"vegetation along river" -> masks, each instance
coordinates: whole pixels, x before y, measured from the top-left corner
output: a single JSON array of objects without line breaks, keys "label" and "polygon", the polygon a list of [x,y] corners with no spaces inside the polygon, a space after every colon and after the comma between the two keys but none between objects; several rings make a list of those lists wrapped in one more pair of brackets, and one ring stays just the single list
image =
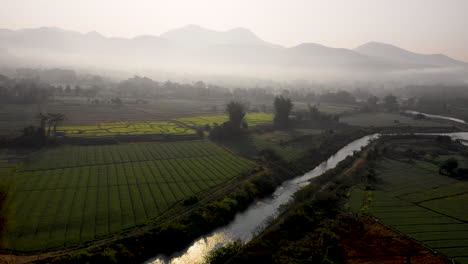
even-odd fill
[{"label": "vegetation along river", "polygon": [[341,161],[349,155],[367,145],[371,139],[378,138],[377,134],[366,136],[352,142],[344,147],[326,161],[320,164],[311,171],[301,176],[285,182],[275,190],[272,196],[256,201],[245,211],[236,215],[235,219],[228,225],[218,229],[211,233],[199,238],[183,251],[176,253],[169,257],[160,255],[146,262],[146,263],[157,264],[169,263],[174,264],[190,264],[203,262],[206,255],[214,249],[235,241],[248,242],[253,236],[255,232],[261,231],[262,227],[267,219],[271,217],[275,217],[280,206],[288,201],[297,190],[306,185],[310,179],[318,176],[337,165]]},{"label": "vegetation along river", "polygon": [[[378,138],[379,134],[373,134],[361,138],[350,143],[341,149],[327,160],[323,162],[306,174],[285,182],[275,190],[272,196],[256,201],[245,211],[237,214],[234,220],[228,225],[218,229],[211,233],[199,238],[183,251],[174,253],[170,256],[159,255],[154,258],[147,261],[146,264],[190,264],[203,262],[206,256],[213,250],[238,240],[245,243],[252,239],[255,233],[261,231],[264,227],[265,221],[272,217],[276,217],[278,213],[278,208],[289,201],[297,190],[309,183],[309,180],[322,174],[328,170],[334,168],[337,164],[355,151],[358,151],[372,140]],[[452,121],[467,124],[462,120],[445,116],[431,115],[414,111],[407,111],[407,113],[414,114],[422,114],[431,118],[447,119]],[[454,139],[458,139],[464,141],[468,140],[468,132],[453,133],[441,134],[450,136]]]}]

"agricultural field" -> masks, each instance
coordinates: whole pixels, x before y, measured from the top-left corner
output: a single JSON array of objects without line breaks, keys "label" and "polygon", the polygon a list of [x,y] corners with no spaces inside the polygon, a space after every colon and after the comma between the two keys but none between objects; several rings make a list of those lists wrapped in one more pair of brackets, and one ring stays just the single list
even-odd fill
[{"label": "agricultural field", "polygon": [[262,140],[278,143],[287,141],[292,140],[299,137],[307,135],[318,135],[320,134],[324,131],[320,129],[292,129],[288,130],[279,130],[267,133],[259,134],[255,135],[256,138]]},{"label": "agricultural field", "polygon": [[85,97],[78,100],[73,98],[58,98],[46,104],[4,104],[0,106],[0,136],[11,135],[16,135],[25,127],[33,125],[38,127],[40,122],[38,115],[40,113],[60,113],[65,115],[66,119],[61,125],[66,127],[87,126],[95,127],[102,122],[151,122],[166,121],[176,118],[214,114],[218,113],[211,108],[216,105],[221,109],[225,102],[205,100],[201,101],[196,100],[166,99],[154,100],[147,104],[124,103],[123,105],[119,106],[103,104],[90,104]]},{"label": "agricultural field", "polygon": [[156,134],[175,135],[188,135],[195,134],[195,130],[184,127],[172,122],[166,122],[162,121],[156,122],[149,121],[147,122],[106,122],[100,123],[96,126],[66,126],[57,128],[57,132],[65,136],[72,137],[94,137],[111,136],[146,135]]},{"label": "agricultural field", "polygon": [[[351,112],[357,109],[359,105],[344,104],[324,103],[318,103],[313,105],[318,108],[319,111],[330,114],[339,114],[347,112]],[[297,109],[304,110],[308,110],[308,104],[304,103],[296,102],[294,102],[294,108]]]},{"label": "agricultural field", "polygon": [[301,157],[308,148],[301,143],[295,143],[294,140],[304,136],[317,136],[321,134],[324,130],[316,129],[293,129],[289,130],[275,131],[269,133],[257,134],[253,136],[253,144],[258,152],[267,149],[271,149],[273,150],[287,161],[292,161]]},{"label": "agricultural field", "polygon": [[[350,192],[348,206],[352,211],[371,215],[377,218],[386,225],[401,232],[444,255],[453,259],[459,263],[468,263],[468,212],[466,208],[468,201],[468,182],[459,180],[445,175],[440,175],[435,167],[428,166],[429,162],[418,160],[409,161],[398,157],[393,153],[392,158],[386,157],[379,158],[376,167],[376,183],[373,190],[358,186],[353,187]],[[411,144],[398,141],[398,151],[404,152],[406,148],[412,147],[415,151],[429,147],[426,141],[426,147],[421,140],[419,149],[418,141]]]},{"label": "agricultural field", "polygon": [[232,155],[216,145],[207,141],[189,141],[184,142],[145,144],[130,144],[99,146],[63,146],[35,153],[19,171],[9,176],[3,176],[2,181],[12,182],[6,207],[10,220],[4,237],[4,248],[24,252],[37,251],[79,244],[105,237],[153,220],[171,208],[179,201],[207,190],[252,170],[256,164]]},{"label": "agricultural field", "polygon": [[[61,135],[72,137],[105,137],[120,136],[143,135],[192,135],[196,133],[193,127],[204,126],[208,124],[212,126],[215,124],[221,124],[229,120],[227,115],[218,115],[212,116],[208,115],[206,116],[201,116],[182,118],[178,118],[173,121],[144,121],[128,122],[99,122],[94,126],[61,126],[57,128],[57,132]],[[265,124],[271,124],[273,116],[269,114],[254,113],[254,114],[246,114],[246,120],[250,126],[253,126]]]},{"label": "agricultural field", "polygon": [[396,127],[401,126],[424,127],[435,127],[450,126],[447,122],[436,120],[416,120],[411,117],[394,113],[381,113],[363,113],[355,114],[347,116],[340,118],[340,122],[355,126],[370,127]]},{"label": "agricultural field", "polygon": [[[216,124],[220,125],[228,120],[228,116],[224,114],[224,115],[199,116],[183,118],[178,118],[174,120],[185,124],[191,127],[195,127],[208,125],[213,126]],[[254,126],[267,124],[271,124],[273,121],[273,114],[257,113],[247,113],[245,119],[249,126]]]},{"label": "agricultural field", "polygon": [[[319,144],[321,139],[317,138],[322,136],[323,130],[317,129],[289,129],[291,130],[274,131],[272,132],[262,133],[258,131],[256,133],[252,133],[249,137],[238,140],[230,141],[226,141],[221,143],[239,155],[253,159],[260,158],[259,153],[263,150],[270,149],[287,161],[293,161],[302,157],[307,150],[315,144]],[[300,140],[305,136],[312,136],[314,139],[308,138],[306,139],[307,143],[305,144]]]}]

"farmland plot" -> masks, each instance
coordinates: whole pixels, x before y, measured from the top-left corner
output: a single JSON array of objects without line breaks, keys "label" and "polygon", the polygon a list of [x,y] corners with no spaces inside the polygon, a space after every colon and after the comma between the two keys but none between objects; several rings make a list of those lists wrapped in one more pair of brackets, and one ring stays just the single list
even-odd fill
[{"label": "farmland plot", "polygon": [[183,127],[173,122],[159,121],[148,121],[146,122],[115,122],[99,123],[95,126],[66,126],[57,128],[57,132],[69,137],[97,137],[120,136],[143,135],[188,135],[195,134],[194,130]]},{"label": "farmland plot", "polygon": [[349,208],[355,212],[365,212],[377,218],[383,223],[399,231],[429,247],[441,253],[462,263],[468,263],[468,218],[466,207],[468,203],[467,184],[425,168],[418,166],[414,163],[408,163],[390,159],[383,159],[378,162],[377,178],[379,182],[377,191],[365,191],[361,186],[355,186],[350,192]]},{"label": "farmland plot", "polygon": [[6,205],[11,217],[4,240],[4,246],[10,249],[27,252],[72,245],[94,240],[144,223],[157,217],[172,207],[177,202],[222,183],[239,175],[250,171],[255,165],[249,161],[233,156],[214,144],[207,141],[190,141],[184,142],[153,144],[130,144],[106,146],[65,146],[40,152],[18,172],[7,179],[13,182]]},{"label": "farmland plot", "polygon": [[[214,126],[215,124],[220,125],[228,120],[228,115],[209,115],[211,116],[205,115],[207,116],[201,116],[182,118],[174,119],[187,125],[192,127],[203,126],[207,125]],[[269,124],[273,123],[273,115],[269,114],[261,113],[250,113],[246,115],[245,120],[249,126],[253,126]]]}]

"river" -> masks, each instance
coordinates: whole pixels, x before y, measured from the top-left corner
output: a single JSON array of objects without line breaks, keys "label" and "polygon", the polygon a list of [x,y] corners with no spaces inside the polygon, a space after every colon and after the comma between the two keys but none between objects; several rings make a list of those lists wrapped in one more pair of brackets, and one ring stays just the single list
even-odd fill
[{"label": "river", "polygon": [[[297,190],[309,183],[309,180],[322,174],[326,171],[335,167],[339,162],[343,160],[349,155],[365,146],[373,139],[378,138],[379,134],[372,134],[361,138],[350,143],[306,174],[285,182],[274,191],[273,195],[255,202],[247,208],[244,212],[238,213],[233,221],[225,227],[219,228],[211,233],[197,239],[183,251],[174,253],[170,256],[159,255],[145,262],[145,264],[193,264],[203,262],[206,256],[213,250],[238,240],[245,243],[251,240],[256,233],[262,231],[265,226],[265,223],[269,218],[278,216],[278,208],[289,201]],[[468,132],[460,132],[458,133],[444,133],[438,135],[448,135],[455,139],[459,139],[464,141],[468,140]],[[429,117],[445,119],[466,124],[463,120],[449,117],[439,116],[420,113]],[[420,112],[411,111],[411,114],[417,114]]]},{"label": "river", "polygon": [[337,164],[355,151],[359,151],[363,147],[367,145],[371,140],[377,138],[377,134],[367,136],[363,137],[350,143],[341,149],[327,160],[320,164],[311,171],[301,176],[285,182],[275,190],[274,194],[267,198],[259,200],[254,203],[243,212],[237,214],[234,220],[227,226],[220,228],[209,234],[199,238],[183,251],[175,253],[170,257],[160,255],[146,262],[148,264],[191,264],[203,262],[206,255],[214,249],[238,240],[244,243],[252,239],[255,233],[262,230],[267,219],[277,216],[279,207],[287,202],[297,190],[309,183],[309,180],[322,174],[329,169],[334,168]]},{"label": "river", "polygon": [[415,115],[420,114],[430,118],[443,119],[453,121],[458,123],[467,124],[468,124],[468,123],[461,119],[454,118],[446,116],[436,115],[424,113],[416,111],[411,110],[407,110],[403,112]]}]

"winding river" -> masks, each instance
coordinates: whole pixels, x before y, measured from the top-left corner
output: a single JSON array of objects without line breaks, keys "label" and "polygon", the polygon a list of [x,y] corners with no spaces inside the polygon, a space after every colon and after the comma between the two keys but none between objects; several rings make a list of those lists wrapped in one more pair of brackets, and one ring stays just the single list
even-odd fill
[{"label": "winding river", "polygon": [[[174,253],[170,256],[159,255],[152,259],[148,260],[145,264],[191,264],[203,262],[205,257],[213,250],[238,240],[245,243],[251,240],[258,232],[262,231],[267,220],[278,215],[278,208],[290,200],[295,192],[302,187],[308,184],[309,180],[320,175],[326,171],[335,167],[337,164],[355,151],[358,151],[372,140],[378,138],[379,134],[373,134],[361,138],[350,143],[306,174],[285,182],[275,190],[272,196],[256,201],[243,212],[237,214],[234,220],[229,224],[197,239],[183,251]],[[455,118],[425,114],[414,111],[406,112],[413,114],[422,114],[432,118],[438,118],[445,119],[466,124],[466,122]],[[458,133],[447,133],[441,135],[448,135],[455,139],[468,140],[468,132],[460,132]]]},{"label": "winding river", "polygon": [[378,137],[377,134],[367,136],[363,137],[350,143],[341,149],[327,160],[316,167],[311,171],[301,176],[285,182],[275,190],[272,196],[259,200],[254,203],[245,211],[237,214],[234,220],[228,225],[218,229],[211,233],[199,238],[183,251],[175,253],[169,257],[161,255],[147,261],[146,263],[157,264],[191,264],[203,262],[206,255],[214,249],[230,243],[239,240],[245,243],[252,239],[255,233],[261,231],[264,226],[267,219],[277,216],[279,206],[287,202],[298,189],[308,184],[310,179],[318,176],[337,165],[341,161],[349,155],[367,145],[369,141]]}]

